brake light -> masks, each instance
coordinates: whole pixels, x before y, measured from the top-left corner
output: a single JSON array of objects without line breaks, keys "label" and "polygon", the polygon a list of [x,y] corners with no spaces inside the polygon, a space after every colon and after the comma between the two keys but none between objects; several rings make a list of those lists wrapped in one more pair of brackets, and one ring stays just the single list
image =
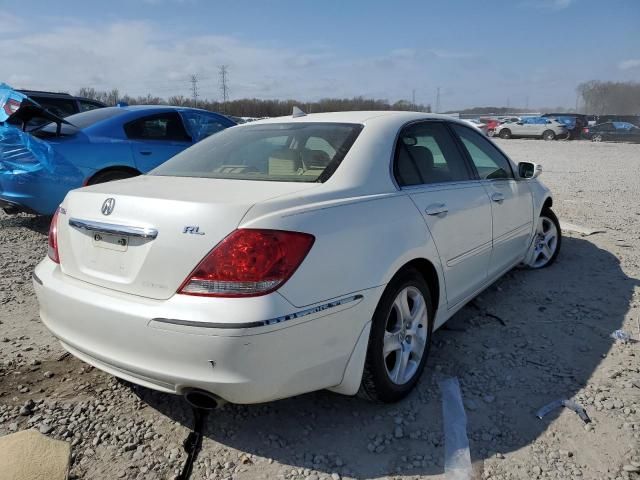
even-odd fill
[{"label": "brake light", "polygon": [[233,232],[215,247],[207,255],[185,281],[177,293],[204,296],[227,297],[244,297],[265,295],[282,286],[293,274],[305,258],[314,243],[315,237],[305,233],[275,230],[253,229],[240,229]]},{"label": "brake light", "polygon": [[583,128],[583,132],[586,134],[590,133],[589,132],[589,128],[585,128],[587,127]]},{"label": "brake light", "polygon": [[49,230],[48,237],[48,257],[56,263],[60,264],[60,259],[58,249],[58,242],[57,238],[58,230],[57,220],[58,222],[59,209],[57,209],[52,219]]}]

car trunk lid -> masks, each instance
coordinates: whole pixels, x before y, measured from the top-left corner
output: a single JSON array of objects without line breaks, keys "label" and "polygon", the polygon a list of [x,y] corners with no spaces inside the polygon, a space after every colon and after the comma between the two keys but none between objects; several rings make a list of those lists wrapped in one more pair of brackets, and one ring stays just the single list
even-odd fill
[{"label": "car trunk lid", "polygon": [[63,273],[77,279],[114,290],[156,299],[167,299],[175,293],[186,278],[211,249],[235,229],[252,205],[275,197],[319,186],[312,183],[290,183],[178,177],[141,176],[135,178],[74,190],[68,194],[59,218],[58,240],[61,266]]}]

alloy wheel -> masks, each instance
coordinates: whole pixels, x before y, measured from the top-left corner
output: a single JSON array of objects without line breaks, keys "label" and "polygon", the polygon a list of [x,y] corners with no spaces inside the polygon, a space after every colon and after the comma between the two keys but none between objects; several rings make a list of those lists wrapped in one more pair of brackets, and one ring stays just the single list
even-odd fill
[{"label": "alloy wheel", "polygon": [[426,302],[418,287],[408,286],[399,292],[387,316],[384,335],[383,348],[383,358],[387,374],[390,380],[397,385],[404,385],[413,378],[418,370],[427,342],[428,328],[428,314]]},{"label": "alloy wheel", "polygon": [[554,222],[549,218],[545,216],[540,216],[536,230],[533,247],[534,249],[532,258],[530,264],[531,268],[542,268],[552,259],[558,247],[558,230]]}]

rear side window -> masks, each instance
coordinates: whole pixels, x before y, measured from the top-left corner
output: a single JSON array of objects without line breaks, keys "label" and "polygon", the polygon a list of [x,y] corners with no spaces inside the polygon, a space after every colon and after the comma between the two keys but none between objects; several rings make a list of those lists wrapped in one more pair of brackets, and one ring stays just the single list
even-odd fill
[{"label": "rear side window", "polygon": [[78,103],[79,103],[80,111],[83,112],[92,110],[100,108],[104,108],[102,107],[104,106],[97,103],[92,102],[83,100],[79,100]]},{"label": "rear side window", "polygon": [[491,142],[478,133],[466,127],[455,124],[452,126],[462,142],[472,162],[476,168],[481,179],[506,179],[513,178],[513,173],[509,161]]},{"label": "rear side window", "polygon": [[198,111],[192,111],[186,110],[181,112],[185,122],[188,132],[194,141],[199,141],[224,129],[231,126],[231,122],[223,122],[220,118]]},{"label": "rear side window", "polygon": [[394,171],[396,180],[400,186],[407,186],[469,180],[471,178],[465,162],[448,130],[443,124],[435,122],[425,122],[406,127],[401,131],[396,148]]},{"label": "rear side window", "polygon": [[127,123],[124,127],[125,133],[129,139],[152,140],[177,141],[191,141],[191,137],[187,134],[180,115],[176,112],[168,112],[144,117]]},{"label": "rear side window", "polygon": [[302,122],[298,123],[280,123],[248,124],[223,130],[179,154],[152,171],[151,175],[293,182],[322,182],[328,179],[338,167],[352,146],[363,127],[358,124]]},{"label": "rear side window", "polygon": [[74,99],[61,99],[42,97],[36,97],[32,98],[37,102],[43,107],[56,115],[63,118],[77,113],[77,107]]}]

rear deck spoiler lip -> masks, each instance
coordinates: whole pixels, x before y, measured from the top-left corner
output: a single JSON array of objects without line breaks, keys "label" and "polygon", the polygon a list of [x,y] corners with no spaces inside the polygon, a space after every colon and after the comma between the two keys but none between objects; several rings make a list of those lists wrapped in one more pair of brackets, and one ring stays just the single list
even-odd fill
[{"label": "rear deck spoiler lip", "polygon": [[69,122],[48,110],[24,94],[15,90],[6,84],[0,83],[0,122],[19,121],[22,126],[22,130],[26,132],[26,127],[29,121],[35,118],[41,118],[57,124],[57,135],[60,135],[61,124],[73,125]]}]

